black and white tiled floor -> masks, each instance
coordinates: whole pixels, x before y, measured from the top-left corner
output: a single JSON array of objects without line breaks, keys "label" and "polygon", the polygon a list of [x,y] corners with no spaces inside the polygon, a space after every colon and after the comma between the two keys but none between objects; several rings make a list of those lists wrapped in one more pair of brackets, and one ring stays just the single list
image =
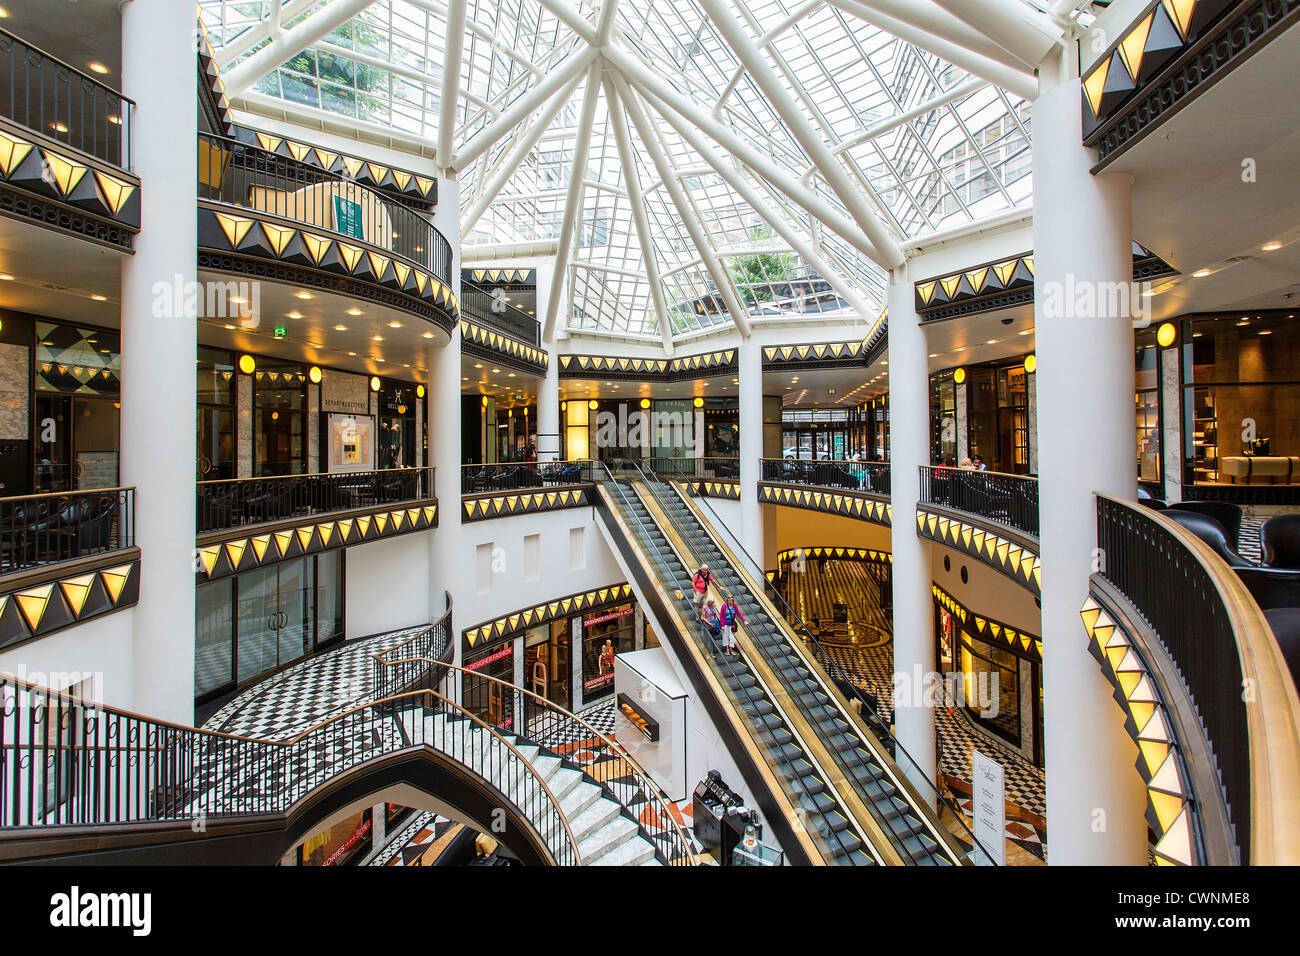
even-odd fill
[{"label": "black and white tiled floor", "polygon": [[404,641],[424,628],[420,626],[354,640],[326,654],[303,661],[250,688],[224,705],[203,724],[203,729],[235,735],[267,739],[289,738],[370,698],[372,673],[371,656]]}]

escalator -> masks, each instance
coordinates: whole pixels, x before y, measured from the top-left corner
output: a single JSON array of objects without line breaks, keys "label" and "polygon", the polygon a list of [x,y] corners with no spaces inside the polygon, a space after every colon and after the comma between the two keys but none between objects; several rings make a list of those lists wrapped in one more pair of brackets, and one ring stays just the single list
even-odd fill
[{"label": "escalator", "polygon": [[[648,582],[675,605],[674,622],[691,660],[699,660],[715,679],[698,682],[725,697],[750,742],[758,746],[782,787],[781,800],[814,836],[821,862],[835,864],[950,865],[985,860],[984,853],[966,854],[975,841],[963,832],[961,841],[941,824],[930,807],[943,806],[934,790],[912,784],[921,774],[904,775],[893,757],[907,758],[867,705],[856,711],[846,697],[858,693],[842,673],[828,673],[791,628],[802,626],[789,608],[778,608],[764,592],[762,573],[717,521],[708,521],[674,484],[645,475],[634,467],[617,478],[606,472],[603,498],[619,515],[622,534],[632,538],[639,558],[659,580]],[[738,639],[746,653],[740,658],[719,655],[713,640],[694,620],[690,583],[691,570],[708,563],[720,591],[735,598],[747,620]],[[949,810],[946,820],[960,830],[960,820]]]}]

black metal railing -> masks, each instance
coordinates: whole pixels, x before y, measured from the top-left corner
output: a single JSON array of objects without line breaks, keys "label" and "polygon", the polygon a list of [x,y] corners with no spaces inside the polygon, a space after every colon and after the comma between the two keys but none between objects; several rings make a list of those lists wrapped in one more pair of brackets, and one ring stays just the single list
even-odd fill
[{"label": "black metal railing", "polygon": [[4,30],[0,30],[0,116],[122,169],[130,169],[130,132],[134,103],[112,88]]},{"label": "black metal railing", "polygon": [[[512,739],[432,687],[371,701],[336,715],[288,740],[268,740],[234,736],[158,721],[0,674],[0,828],[113,825],[283,813],[321,784],[363,763],[392,752],[431,747],[485,780],[514,805],[558,865],[581,864],[579,848],[557,798]],[[442,631],[441,640],[450,642],[450,611],[426,633]],[[396,717],[404,732],[391,733]]]},{"label": "black metal railing", "polygon": [[[478,673],[472,668],[459,667],[440,659],[403,656],[399,646],[375,657],[375,687],[397,685],[419,673],[429,689],[443,684],[442,695],[500,731],[518,735],[520,742],[540,747],[543,755],[557,757],[564,765],[588,775],[607,795],[637,817],[647,801],[651,804],[662,829],[648,830],[637,820],[642,835],[653,844],[660,861],[667,865],[691,865],[692,846],[668,799],[624,747],[580,717],[540,695],[496,677]],[[404,675],[395,679],[386,672]]]},{"label": "black metal railing", "polygon": [[134,546],[134,487],[52,493],[23,497],[0,498],[0,574]]},{"label": "black metal railing", "polygon": [[477,464],[470,464],[461,466],[461,494],[475,494],[528,489],[590,482],[592,477],[592,462],[588,460],[552,460],[554,461]]},{"label": "black metal railing", "polygon": [[1039,533],[1038,479],[1031,477],[940,466],[920,466],[920,503],[948,507],[995,522],[1036,538]]},{"label": "black metal railing", "polygon": [[1248,864],[1252,810],[1248,708],[1243,691],[1243,673],[1231,616],[1209,571],[1176,535],[1152,516],[1157,513],[1098,495],[1097,502],[1098,547],[1106,559],[1099,574],[1125,596],[1154,632],[1179,670],[1182,681],[1198,713],[1216,760],[1242,864]]},{"label": "black metal railing", "polygon": [[439,621],[403,642],[372,656],[372,697],[377,700],[391,697],[419,688],[436,687],[446,675],[446,667],[454,661],[455,651],[452,626],[452,596],[444,591],[447,610]]},{"label": "black metal railing", "polygon": [[502,289],[490,290],[462,278],[460,301],[461,312],[467,317],[492,326],[536,347],[540,344],[540,329],[537,319],[506,301],[507,292]]},{"label": "black metal railing", "polygon": [[864,491],[882,495],[890,494],[890,466],[888,462],[858,462],[837,460],[821,461],[790,459],[762,459],[760,479],[764,481]]},{"label": "black metal railing", "polygon": [[670,458],[660,457],[649,457],[641,460],[640,466],[645,472],[672,479],[709,479],[738,480],[740,476],[740,463],[738,458],[731,457]]},{"label": "black metal railing", "polygon": [[428,219],[406,206],[343,176],[228,137],[200,133],[198,137],[198,199],[227,203],[293,220],[364,242],[402,257],[450,283],[452,255],[449,243]]},{"label": "black metal railing", "polygon": [[434,495],[434,466],[358,472],[295,475],[204,481],[197,483],[196,530],[199,535],[250,524],[257,524],[304,516],[430,499]]}]

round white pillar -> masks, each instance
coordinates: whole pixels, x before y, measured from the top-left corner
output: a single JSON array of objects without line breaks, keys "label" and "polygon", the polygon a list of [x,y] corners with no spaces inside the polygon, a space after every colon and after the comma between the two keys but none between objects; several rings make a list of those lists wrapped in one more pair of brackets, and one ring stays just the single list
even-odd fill
[{"label": "round white pillar", "polygon": [[[434,350],[429,365],[429,463],[435,466],[434,493],[438,501],[438,528],[429,534],[430,558],[429,606],[430,620],[439,618],[446,610],[445,592],[451,592],[454,602],[457,583],[464,580],[465,557],[460,553],[462,432],[461,351],[460,324],[455,322],[447,346]],[[438,201],[433,218],[434,225],[449,242],[452,253],[450,284],[458,300],[461,293],[460,272],[459,183],[445,175],[438,183]],[[455,663],[460,664],[459,642],[455,640],[455,613],[453,609],[453,639],[456,645]]]},{"label": "round white pillar", "polygon": [[761,508],[758,498],[758,484],[761,474],[761,461],[763,454],[763,389],[762,348],[751,336],[741,343],[738,350],[738,393],[740,480],[740,527],[736,530],[737,538],[753,558],[761,564],[764,558]]},{"label": "round white pillar", "polygon": [[[1040,94],[1033,107],[1035,310],[1037,372],[1035,376],[1038,453],[1048,858],[1053,865],[1146,864],[1145,793],[1135,767],[1136,749],[1122,728],[1122,714],[1088,649],[1079,611],[1085,599],[1096,546],[1095,490],[1134,499],[1136,487],[1133,332],[1129,311],[1136,298],[1132,285],[1130,178],[1111,174],[1091,175],[1093,152],[1082,145],[1080,82],[1074,77]],[[1123,315],[1111,305],[1122,301]]]},{"label": "round white pillar", "polygon": [[[548,362],[544,379],[540,386],[537,400],[538,419],[537,457],[539,461],[557,460],[560,456],[562,445],[560,433],[559,360],[554,333],[552,339],[541,341],[541,347],[547,352]],[[554,268],[554,258],[536,263],[536,302],[548,301],[551,283],[555,281]]]},{"label": "round white pillar", "polygon": [[196,304],[187,293],[196,279],[197,102],[195,92],[194,7],[171,0],[133,0],[123,6],[122,35],[123,93],[137,104],[130,123],[132,168],[141,178],[141,229],[123,266],[121,294],[121,483],[135,488],[135,541],[142,551],[139,603],[135,610],[129,707],[150,716],[188,724],[193,720],[194,690],[196,414]]},{"label": "round white pillar", "polygon": [[911,692],[894,696],[895,735],[911,760],[900,757],[899,764],[924,794],[931,792],[937,769],[934,707],[925,705],[924,682],[935,669],[933,623],[932,578],[928,543],[917,534],[915,522],[920,482],[919,466],[929,464],[929,410],[928,355],[925,336],[916,312],[913,286],[905,267],[892,273],[888,293],[889,400],[892,526],[893,670],[904,677],[895,686]]}]

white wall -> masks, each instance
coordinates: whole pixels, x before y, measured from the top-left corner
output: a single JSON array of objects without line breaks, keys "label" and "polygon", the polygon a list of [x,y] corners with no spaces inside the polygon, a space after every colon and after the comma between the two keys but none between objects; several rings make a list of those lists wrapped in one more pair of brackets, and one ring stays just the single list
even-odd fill
[{"label": "white wall", "polygon": [[355,638],[429,622],[429,592],[430,586],[429,539],[437,530],[412,533],[348,548],[345,560],[345,616],[347,637]]},{"label": "white wall", "polygon": [[[129,608],[92,619],[0,653],[0,671],[59,691],[93,674],[96,678],[96,693],[102,703],[134,710],[133,683],[133,644],[135,628],[135,609]],[[193,643],[193,624],[178,628],[179,636]],[[188,674],[187,692],[192,694],[193,675]]]}]

